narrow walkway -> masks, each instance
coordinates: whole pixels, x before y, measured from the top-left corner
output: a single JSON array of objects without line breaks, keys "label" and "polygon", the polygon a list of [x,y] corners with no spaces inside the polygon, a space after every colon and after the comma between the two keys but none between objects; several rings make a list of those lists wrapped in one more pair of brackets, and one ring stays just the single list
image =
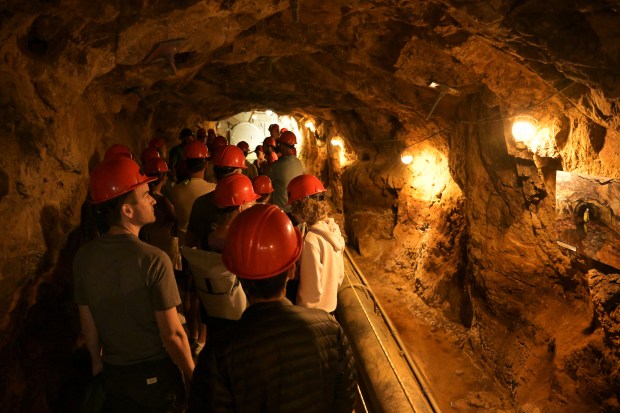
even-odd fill
[{"label": "narrow walkway", "polygon": [[465,328],[445,319],[440,312],[427,306],[415,293],[412,288],[403,283],[403,279],[392,273],[386,272],[373,262],[356,255],[354,259],[363,272],[371,287],[398,331],[410,354],[423,371],[428,381],[436,401],[442,412],[478,412],[482,413],[517,412],[511,406],[509,395],[487,374],[475,363],[472,349],[468,344]]}]

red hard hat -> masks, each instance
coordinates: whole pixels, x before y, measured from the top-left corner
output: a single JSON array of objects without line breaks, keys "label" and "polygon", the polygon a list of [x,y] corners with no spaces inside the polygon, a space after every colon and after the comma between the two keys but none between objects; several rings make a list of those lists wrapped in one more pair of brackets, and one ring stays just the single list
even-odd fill
[{"label": "red hard hat", "polygon": [[237,143],[237,147],[239,148],[245,153],[249,152],[250,150],[249,144],[245,141],[241,141]]},{"label": "red hard hat", "polygon": [[149,160],[161,158],[160,154],[158,150],[152,147],[148,147],[143,150],[143,151],[141,155],[141,159],[143,163]]},{"label": "red hard hat", "polygon": [[280,133],[283,133],[288,131],[288,129],[286,128],[282,128],[280,131]]},{"label": "red hard hat", "polygon": [[279,130],[279,125],[277,124],[270,124],[270,127],[269,125],[268,129],[271,133],[271,131],[274,127],[275,128]]},{"label": "red hard hat", "polygon": [[208,158],[210,155],[206,145],[202,141],[198,140],[194,140],[186,144],[184,148],[184,155],[186,159],[201,159]]},{"label": "red hard hat", "polygon": [[226,167],[239,168],[247,168],[245,161],[245,157],[242,151],[236,146],[232,145],[228,145],[217,151],[214,156],[212,161],[214,166]]},{"label": "red hard hat", "polygon": [[280,135],[279,140],[279,142],[285,144],[289,146],[293,146],[297,144],[297,141],[296,136],[293,132],[289,131],[285,131]]},{"label": "red hard hat", "polygon": [[143,169],[146,175],[151,176],[156,175],[162,173],[168,172],[169,169],[166,162],[160,158],[150,159],[146,161]]},{"label": "red hard hat", "polygon": [[260,197],[260,195],[256,194],[253,189],[252,183],[248,177],[242,174],[235,173],[225,177],[218,182],[213,194],[215,203],[218,208],[221,208],[233,206],[239,206],[254,201]]},{"label": "red hard hat", "polygon": [[272,137],[268,137],[263,141],[263,145],[266,146],[276,147],[276,142],[274,138]]},{"label": "red hard hat", "polygon": [[268,176],[264,175],[260,175],[253,180],[253,184],[254,192],[261,195],[269,194],[274,192],[271,180]]},{"label": "red hard hat", "polygon": [[284,212],[274,205],[266,204],[258,204],[242,212],[235,218],[230,226],[222,257],[225,267],[240,278],[256,280],[269,278],[280,274],[292,267],[301,254],[303,240],[300,231],[292,225],[291,221]]},{"label": "red hard hat", "polygon": [[119,144],[114,144],[107,149],[104,156],[104,160],[108,160],[115,159],[122,157],[130,159],[134,158],[133,154],[129,148],[123,145]]},{"label": "red hard hat", "polygon": [[309,196],[327,191],[318,178],[312,175],[299,175],[291,180],[287,186],[288,200],[287,206],[296,201]]},{"label": "red hard hat", "polygon": [[156,137],[152,139],[149,144],[149,147],[157,149],[159,149],[165,146],[166,146],[166,142],[164,138],[160,137]]},{"label": "red hard hat", "polygon": [[95,204],[104,202],[115,198],[131,191],[143,184],[156,180],[156,177],[149,177],[143,174],[138,164],[134,161],[125,157],[120,157],[103,161],[94,168],[90,175],[90,190],[91,202]]}]

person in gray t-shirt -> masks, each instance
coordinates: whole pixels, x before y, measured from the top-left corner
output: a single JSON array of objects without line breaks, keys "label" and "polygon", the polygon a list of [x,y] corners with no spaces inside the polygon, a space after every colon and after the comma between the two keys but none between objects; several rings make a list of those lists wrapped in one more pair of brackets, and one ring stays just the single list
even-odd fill
[{"label": "person in gray t-shirt", "polygon": [[147,183],[154,179],[143,175],[138,164],[127,157],[103,161],[92,171],[90,181],[90,200],[98,217],[102,236],[81,247],[74,258],[74,286],[82,330],[91,358],[93,376],[102,373],[106,397],[104,411],[123,412],[127,411],[180,412],[184,409],[185,393],[183,378],[189,383],[194,367],[187,337],[178,317],[176,306],[181,303],[170,258],[162,251],[139,240],[138,233],[142,226],[155,221],[154,208],[155,201],[149,194]]},{"label": "person in gray t-shirt", "polygon": [[272,182],[273,187],[275,191],[272,198],[272,203],[279,207],[285,212],[290,213],[292,208],[287,203],[288,198],[287,193],[287,186],[292,179],[305,173],[304,168],[301,162],[295,155],[295,146],[297,142],[295,134],[291,131],[287,131],[282,133],[278,141],[279,147],[283,155],[274,163],[270,166],[269,177]]}]

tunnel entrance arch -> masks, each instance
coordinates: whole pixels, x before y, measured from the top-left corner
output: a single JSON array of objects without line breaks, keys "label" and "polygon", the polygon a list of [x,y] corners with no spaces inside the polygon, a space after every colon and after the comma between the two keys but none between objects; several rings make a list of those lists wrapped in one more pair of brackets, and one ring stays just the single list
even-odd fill
[{"label": "tunnel entrance arch", "polygon": [[[298,138],[298,151],[302,151],[304,144],[297,119],[293,116],[287,115],[282,115],[269,110],[252,110],[238,113],[230,117],[217,121],[215,125],[215,132],[220,135],[227,137],[231,145],[235,145],[241,141],[247,141],[252,152],[257,145],[262,145],[264,139],[270,135],[268,128],[272,124],[278,124],[281,130],[285,128],[295,133]],[[248,160],[253,161],[257,157],[252,153],[248,156]]]},{"label": "tunnel entrance arch", "polygon": [[574,219],[578,221],[583,219],[586,208],[588,211],[590,221],[596,221],[600,222],[611,229],[615,230],[615,222],[613,210],[608,206],[594,199],[583,199],[576,202],[574,209]]}]

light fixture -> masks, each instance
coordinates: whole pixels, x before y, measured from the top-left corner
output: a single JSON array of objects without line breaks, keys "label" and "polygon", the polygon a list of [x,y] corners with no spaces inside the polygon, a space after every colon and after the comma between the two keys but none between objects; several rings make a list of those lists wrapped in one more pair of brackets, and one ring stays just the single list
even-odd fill
[{"label": "light fixture", "polygon": [[313,122],[309,120],[305,122],[305,127],[310,130],[310,131],[315,132],[315,126]]},{"label": "light fixture", "polygon": [[337,136],[333,138],[332,138],[330,142],[332,146],[334,146],[334,152],[333,153],[338,156],[339,163],[341,167],[343,167],[349,164],[349,162],[345,154],[345,148],[344,143],[341,137]]},{"label": "light fixture", "polygon": [[440,85],[439,84],[433,81],[432,80],[428,86],[431,88],[436,88]]},{"label": "light fixture", "polygon": [[526,144],[530,142],[536,136],[537,130],[537,120],[530,116],[516,116],[512,128],[512,133],[516,141],[521,142]]},{"label": "light fixture", "polygon": [[267,116],[269,116],[273,115],[273,111],[268,109],[265,111],[265,112]]},{"label": "light fixture", "polygon": [[407,165],[411,164],[413,160],[413,156],[412,155],[403,153],[401,156],[401,162],[406,165]]}]

